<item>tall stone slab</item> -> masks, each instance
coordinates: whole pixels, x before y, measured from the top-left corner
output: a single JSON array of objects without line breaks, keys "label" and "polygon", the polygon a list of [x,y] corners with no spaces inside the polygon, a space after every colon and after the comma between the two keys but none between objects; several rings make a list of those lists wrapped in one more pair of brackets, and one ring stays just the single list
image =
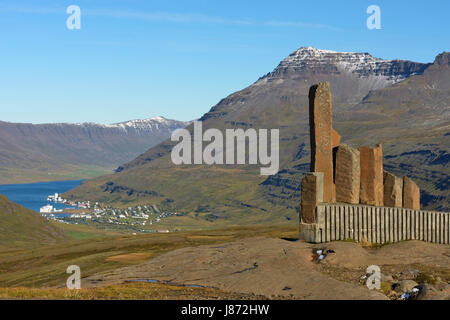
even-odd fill
[{"label": "tall stone slab", "polygon": [[328,82],[313,85],[310,89],[309,94],[309,105],[311,152],[311,172],[323,172],[324,176],[324,196],[323,201],[328,203],[333,201],[333,173],[332,128],[332,104],[330,86]]},{"label": "tall stone slab", "polygon": [[420,210],[420,190],[416,183],[412,180],[409,178],[405,176],[403,179],[403,207],[415,210]]},{"label": "tall stone slab", "polygon": [[383,204],[383,173],[382,150],[382,145],[380,144],[376,147],[359,147],[360,155],[360,168],[361,172],[360,179],[360,203],[369,205],[382,206]]},{"label": "tall stone slab", "polygon": [[316,223],[316,219],[315,210],[318,204],[323,202],[324,174],[320,172],[321,173],[307,173],[302,180],[301,191],[301,217],[300,222],[305,223]]},{"label": "tall stone slab", "polygon": [[389,207],[396,207],[401,208],[403,205],[403,179],[396,176],[384,170],[383,179],[383,184],[384,194],[383,198],[384,206]]},{"label": "tall stone slab", "polygon": [[352,148],[345,144],[341,144],[337,149],[336,156],[335,181],[336,189],[336,201],[353,204],[359,204],[360,184],[360,153],[357,149]]}]

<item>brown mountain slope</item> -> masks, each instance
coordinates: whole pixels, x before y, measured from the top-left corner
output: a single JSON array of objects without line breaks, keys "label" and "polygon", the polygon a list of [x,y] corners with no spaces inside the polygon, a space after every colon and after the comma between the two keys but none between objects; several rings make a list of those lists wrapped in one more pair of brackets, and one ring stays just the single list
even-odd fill
[{"label": "brown mountain slope", "polygon": [[[421,74],[430,65],[407,61],[397,60],[384,60],[373,57],[367,53],[342,53],[306,47],[302,47],[282,61],[275,70],[262,77],[252,85],[223,99],[207,113],[202,118],[204,130],[208,128],[280,128],[281,141],[291,141],[285,144],[281,156],[281,162],[285,165],[296,159],[303,146],[303,138],[296,144],[291,142],[298,139],[308,134],[308,92],[311,85],[323,81],[330,81],[333,96],[334,114],[335,116],[357,103],[372,90],[384,88],[403,80],[415,74]],[[120,167],[119,170],[142,164],[159,157],[170,151],[173,144],[169,141],[165,142],[143,154],[136,159]]]},{"label": "brown mountain slope", "polygon": [[[174,143],[166,141],[119,168],[117,173],[88,181],[66,195],[70,197],[108,202],[117,205],[127,205],[131,203],[154,203],[187,211],[195,211],[195,217],[214,221],[218,219],[226,223],[279,222],[296,217],[300,198],[300,181],[303,173],[309,169],[309,145],[307,96],[310,85],[322,81],[330,81],[334,102],[334,126],[343,136],[345,141],[352,143],[369,144],[376,142],[386,142],[385,161],[388,167],[395,167],[404,175],[412,173],[422,176],[421,187],[427,187],[425,181],[430,184],[428,191],[430,195],[436,195],[431,186],[448,177],[448,173],[445,169],[446,164],[429,171],[416,171],[416,157],[405,149],[404,144],[416,151],[419,142],[426,144],[433,140],[436,147],[448,154],[448,141],[435,138],[446,130],[433,126],[438,131],[422,130],[409,132],[397,130],[403,118],[385,122],[384,111],[368,111],[361,104],[378,91],[383,96],[387,90],[407,84],[408,90],[414,91],[421,79],[413,81],[415,77],[429,77],[430,70],[437,70],[433,78],[438,86],[447,79],[448,69],[438,64],[420,64],[399,60],[386,61],[374,58],[367,54],[347,53],[338,53],[302,47],[280,63],[278,67],[249,87],[233,94],[221,101],[202,117],[204,130],[208,128],[280,128],[280,170],[277,175],[269,177],[259,176],[259,166],[174,166],[169,155]],[[421,102],[429,105],[435,102],[434,96],[424,103],[421,94],[412,103],[420,108]],[[412,113],[419,128],[424,128],[421,113]],[[393,104],[393,113],[403,114],[405,105]],[[435,199],[432,204],[446,208],[445,199]],[[448,104],[444,103],[443,109],[448,111]],[[397,160],[388,157],[399,154]],[[399,127],[408,128],[403,122]],[[427,176],[432,171],[434,176]]]}]

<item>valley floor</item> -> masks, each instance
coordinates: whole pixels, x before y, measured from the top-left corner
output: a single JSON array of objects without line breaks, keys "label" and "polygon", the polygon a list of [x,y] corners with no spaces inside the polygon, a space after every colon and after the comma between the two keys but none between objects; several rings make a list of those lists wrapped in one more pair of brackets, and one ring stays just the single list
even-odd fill
[{"label": "valley floor", "polygon": [[[398,299],[408,285],[416,283],[424,283],[427,289],[423,299],[450,299],[450,246],[415,241],[408,241],[376,247],[343,241],[320,245],[309,244],[295,240],[296,230],[291,227],[259,227],[232,228],[219,230],[181,232],[163,234],[93,238],[41,249],[39,253],[33,250],[20,250],[0,253],[0,298],[9,299],[227,299],[235,300],[254,299]],[[65,268],[71,264],[80,265],[82,272],[82,289],[71,291],[64,288],[66,279]],[[364,279],[368,265],[378,265],[383,275],[380,290],[368,290]],[[324,248],[334,250],[319,263],[313,259],[315,250]],[[401,285],[402,289],[392,287]]]},{"label": "valley floor", "polygon": [[[415,241],[411,241],[388,245],[378,248],[363,248],[358,244],[350,242],[335,242],[327,244],[325,248],[335,251],[319,263],[313,261],[313,250],[323,247],[302,242],[294,242],[281,239],[251,238],[223,244],[180,249],[163,255],[142,264],[123,268],[89,277],[83,280],[83,287],[96,287],[121,283],[135,279],[147,279],[215,288],[225,291],[266,297],[272,299],[365,299],[398,299],[403,292],[391,290],[392,285],[404,281],[427,281],[438,287],[428,286],[428,297],[450,299],[450,288],[448,284],[450,273],[450,247],[443,245],[437,245]],[[378,265],[384,274],[381,290],[369,290],[361,279],[366,273],[366,268],[370,265]]]}]

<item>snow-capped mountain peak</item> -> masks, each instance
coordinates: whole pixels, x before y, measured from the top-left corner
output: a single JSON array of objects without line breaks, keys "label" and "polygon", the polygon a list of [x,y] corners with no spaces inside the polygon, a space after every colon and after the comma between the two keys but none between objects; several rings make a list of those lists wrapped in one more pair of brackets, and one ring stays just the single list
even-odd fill
[{"label": "snow-capped mountain peak", "polygon": [[414,74],[420,74],[429,65],[410,61],[398,60],[386,60],[374,57],[368,53],[346,52],[341,52],[317,49],[312,47],[302,47],[295,51],[282,61],[274,71],[267,75],[270,78],[280,78],[294,76],[304,73],[311,74],[337,74],[348,73],[360,78],[377,77],[390,84],[398,82],[403,80]]},{"label": "snow-capped mountain peak", "polygon": [[162,130],[160,129],[175,130],[173,129],[186,126],[190,123],[176,120],[167,119],[161,116],[155,116],[150,118],[144,119],[138,119],[121,122],[117,123],[109,124],[101,124],[89,122],[80,123],[74,124],[78,126],[89,127],[118,128],[125,131],[134,130],[140,131],[141,130],[147,131]]},{"label": "snow-capped mountain peak", "polygon": [[121,128],[125,130],[129,129],[144,130],[158,130],[162,127],[172,128],[173,127],[178,127],[183,126],[183,124],[187,125],[189,122],[183,123],[185,122],[175,120],[167,119],[161,116],[155,116],[150,118],[144,119],[138,119],[107,125],[109,127],[114,127]]}]

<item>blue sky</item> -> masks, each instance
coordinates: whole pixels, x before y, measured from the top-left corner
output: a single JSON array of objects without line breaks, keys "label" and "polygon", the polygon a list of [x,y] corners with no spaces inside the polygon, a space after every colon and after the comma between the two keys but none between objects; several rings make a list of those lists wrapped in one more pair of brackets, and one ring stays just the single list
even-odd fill
[{"label": "blue sky", "polygon": [[[58,122],[88,122],[111,123],[160,115],[173,119],[186,120],[198,118],[224,97],[251,84],[261,76],[274,69],[281,60],[300,47],[307,46],[330,50],[368,52],[377,57],[388,59],[397,58],[430,63],[438,53],[450,50],[450,25],[449,20],[450,0],[409,1],[372,1],[358,0],[336,1],[268,1],[202,0],[180,1],[159,0],[95,1],[80,0],[60,1],[0,1],[0,36],[2,43],[0,54],[0,120],[4,121],[37,123]],[[370,30],[366,28],[367,6],[377,4],[381,9],[381,30]],[[68,30],[66,8],[73,4],[81,7],[81,30]]]}]

